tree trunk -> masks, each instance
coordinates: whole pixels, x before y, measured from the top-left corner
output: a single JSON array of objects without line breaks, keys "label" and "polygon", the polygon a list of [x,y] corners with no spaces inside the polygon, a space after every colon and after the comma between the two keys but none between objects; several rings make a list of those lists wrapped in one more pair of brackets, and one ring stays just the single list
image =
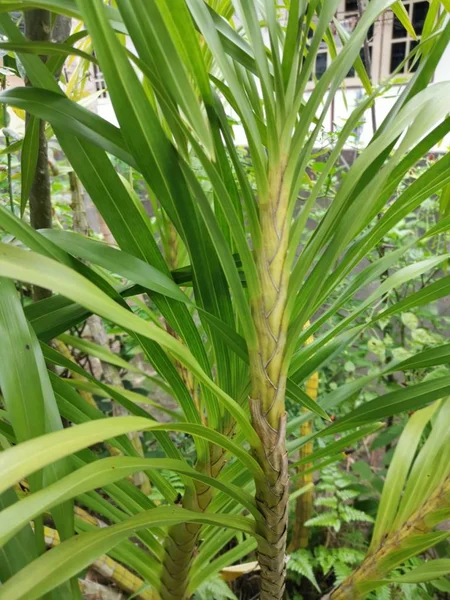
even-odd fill
[{"label": "tree trunk", "polygon": [[[62,42],[66,40],[69,36],[71,32],[72,21],[71,17],[69,17],[62,15],[57,15],[55,19],[52,31],[52,40],[55,42]],[[59,76],[59,72],[55,75]]]},{"label": "tree trunk", "polygon": [[[38,150],[35,173],[31,187],[29,199],[30,205],[30,221],[34,230],[52,228],[52,216],[51,193],[48,158],[48,146],[45,131],[45,121],[39,121],[38,134]],[[25,11],[25,35],[31,41],[50,41],[52,37],[51,12],[40,9]],[[55,22],[55,41],[62,41],[70,32],[70,18],[58,16]],[[33,297],[36,301],[50,296],[52,291],[36,286],[33,289]],[[30,120],[36,118],[26,114],[26,128],[30,125]],[[42,55],[41,59],[45,62],[46,58]],[[26,80],[27,85],[31,84]]]},{"label": "tree trunk", "polygon": [[[31,224],[34,229],[52,228],[52,213],[50,184],[48,160],[48,147],[45,132],[45,122],[39,120],[38,137],[38,153],[34,178],[31,186],[29,199],[30,205],[30,218]],[[31,41],[51,41],[51,15],[49,11],[34,9],[25,12],[25,35]],[[52,291],[34,285],[33,292],[33,298],[37,301],[50,296]],[[30,127],[30,121],[36,118],[26,114],[26,128]],[[46,57],[41,57],[44,62]],[[31,85],[27,80],[26,84]]]}]

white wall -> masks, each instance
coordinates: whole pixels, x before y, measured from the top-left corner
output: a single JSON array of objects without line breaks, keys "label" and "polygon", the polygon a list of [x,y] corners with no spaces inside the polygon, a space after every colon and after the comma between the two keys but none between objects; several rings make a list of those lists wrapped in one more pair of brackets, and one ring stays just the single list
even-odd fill
[{"label": "white wall", "polygon": [[117,126],[118,126],[118,122],[111,102],[109,96],[106,98],[99,98],[95,106],[95,112],[100,116],[106,120]]}]

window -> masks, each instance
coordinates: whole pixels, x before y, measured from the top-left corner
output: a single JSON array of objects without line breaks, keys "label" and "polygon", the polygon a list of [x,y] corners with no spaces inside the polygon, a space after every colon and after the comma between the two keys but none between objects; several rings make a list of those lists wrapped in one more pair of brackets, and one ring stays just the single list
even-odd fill
[{"label": "window", "polygon": [[[354,30],[360,19],[359,4],[358,0],[346,0],[340,4],[337,16],[341,24],[349,34]],[[367,35],[368,55],[368,60],[366,60],[366,52],[365,48],[361,48],[360,55],[362,61],[372,80],[374,80],[376,69],[373,68],[373,63],[378,60],[378,47],[375,47],[377,39],[376,35],[378,32],[378,24],[376,23],[370,27]],[[346,79],[346,85],[360,87],[361,85],[359,78],[356,73],[354,67],[351,67]],[[362,8],[366,4],[362,1]]]},{"label": "window", "polygon": [[[358,0],[347,0],[341,3],[336,15],[340,22],[347,31],[351,32],[357,23],[359,18],[358,4]],[[313,74],[316,79],[320,79],[325,72],[331,61],[326,43],[322,41],[321,47],[317,55]],[[314,32],[310,29],[308,32],[308,37],[311,38]],[[310,80],[312,80],[314,76],[310,76]],[[354,73],[350,76],[354,78]],[[336,37],[338,39],[337,34]]]},{"label": "window", "polygon": [[[377,84],[391,74],[409,54],[419,42],[410,37],[400,22],[391,11],[385,11],[369,29],[367,37],[368,62],[365,49],[361,49],[360,56],[373,83]],[[344,0],[340,2],[336,16],[342,27],[350,34],[354,30],[360,19],[359,8],[359,0]],[[422,34],[429,7],[429,2],[421,0],[404,0],[403,3],[419,40]],[[313,74],[318,80],[324,74],[331,61],[326,45],[324,42],[317,56]],[[361,83],[353,66],[349,71],[345,81],[346,87],[361,87]],[[417,65],[412,58],[402,69],[402,73],[406,74],[416,70]],[[337,47],[340,43],[339,37],[336,32],[335,38]],[[362,7],[367,6],[368,0],[363,0]],[[311,36],[312,32],[307,35]]]},{"label": "window", "polygon": [[316,58],[315,71],[315,75],[317,79],[320,79],[321,77],[325,72],[327,68],[328,64],[328,54],[326,50],[323,51],[318,53]]},{"label": "window", "polygon": [[[396,70],[418,43],[409,36],[406,30],[394,14],[389,14],[386,20],[385,30],[386,34],[386,45],[383,54],[383,76],[386,76]],[[425,21],[429,6],[428,1],[416,0],[410,0],[403,3],[419,40],[422,34]],[[408,73],[416,70],[417,64],[413,60],[409,60],[402,69],[401,73]]]},{"label": "window", "polygon": [[[317,54],[313,71],[313,73],[309,78],[310,82],[313,78],[320,79],[325,72],[327,68],[329,63],[329,59],[327,47],[326,43],[322,41],[320,45],[320,48]],[[308,41],[312,38],[314,33],[312,29],[309,29],[308,34]]]},{"label": "window", "polygon": [[[391,11],[386,11],[369,30],[367,38],[369,50],[370,66],[370,75],[373,82],[376,83],[388,76],[396,69],[415,47],[419,43],[410,37],[398,19]],[[420,41],[430,2],[421,0],[404,0],[403,4]],[[358,0],[347,0],[340,3],[338,14],[339,20],[349,33],[353,30],[359,19]],[[347,85],[361,85],[355,73],[354,67],[349,72],[347,79]],[[401,72],[405,74],[416,70],[418,64],[412,59],[405,64]],[[363,49],[360,55],[367,69],[365,53]]]},{"label": "window", "polygon": [[337,15],[338,20],[343,24],[346,29],[353,30],[359,18],[359,14],[358,1],[356,0],[347,0],[340,3]]}]

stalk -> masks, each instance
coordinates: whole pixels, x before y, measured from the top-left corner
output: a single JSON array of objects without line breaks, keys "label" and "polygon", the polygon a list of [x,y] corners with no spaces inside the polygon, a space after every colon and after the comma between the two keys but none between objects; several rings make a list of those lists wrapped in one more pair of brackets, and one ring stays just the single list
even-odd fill
[{"label": "stalk", "polygon": [[286,448],[286,424],[285,401],[286,375],[282,366],[285,352],[287,328],[285,312],[289,274],[286,264],[286,257],[289,233],[287,221],[287,191],[283,185],[284,161],[276,168],[269,170],[269,196],[260,200],[260,218],[263,242],[261,248],[256,250],[257,267],[259,272],[261,295],[252,300],[252,312],[257,332],[257,350],[250,352],[251,384],[250,410],[254,427],[262,443],[262,449],[254,454],[264,473],[264,479],[256,482],[256,503],[263,518],[258,532],[266,542],[258,544],[258,559],[261,569],[261,600],[276,600],[284,597],[286,568],[286,546],[289,487],[288,464]]},{"label": "stalk", "polygon": [[[160,592],[161,600],[184,600],[189,597],[188,590],[192,565],[196,555],[196,551],[202,526],[194,523],[176,525],[169,528],[164,545],[165,552],[162,566]],[[212,500],[214,491],[211,487],[200,482],[194,482],[192,487],[186,489],[183,497],[177,502],[184,508],[198,512],[205,512]],[[195,469],[214,478],[218,477],[225,463],[225,450],[210,443],[209,448],[209,460],[204,463],[197,462]],[[179,362],[175,361],[175,367],[189,392],[203,424],[207,424],[206,416],[201,406],[200,393],[192,373]],[[171,270],[177,269],[179,262],[179,244],[177,231],[169,220],[166,230],[167,244],[165,250],[166,261]],[[166,329],[174,338],[179,339],[177,334],[167,322]],[[232,435],[233,423],[222,432],[226,435]]]},{"label": "stalk", "polygon": [[323,600],[358,600],[366,596],[359,591],[359,586],[365,582],[382,579],[397,565],[389,560],[390,555],[403,548],[408,539],[414,536],[426,534],[433,529],[433,523],[428,521],[428,516],[441,509],[448,507],[450,499],[450,474],[418,510],[414,512],[400,528],[390,533],[376,549],[369,553],[360,566],[337,588]]},{"label": "stalk", "polygon": [[[162,600],[185,600],[188,596],[188,590],[190,574],[193,561],[196,555],[196,550],[202,525],[192,523],[182,524],[184,523],[170,527],[164,545],[165,552],[162,566],[161,585],[159,591]],[[187,488],[181,501],[181,507],[202,513],[206,511],[213,497],[213,491],[211,487],[196,481],[193,488]],[[208,465],[197,465],[196,468],[214,478],[218,476],[225,463],[225,452],[217,446],[210,445],[210,460]]]}]

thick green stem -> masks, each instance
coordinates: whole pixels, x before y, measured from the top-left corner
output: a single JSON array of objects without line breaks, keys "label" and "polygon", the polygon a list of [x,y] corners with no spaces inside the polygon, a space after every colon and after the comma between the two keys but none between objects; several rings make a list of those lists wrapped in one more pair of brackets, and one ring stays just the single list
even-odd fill
[{"label": "thick green stem", "polygon": [[263,539],[258,546],[258,559],[261,570],[261,600],[276,600],[284,597],[286,568],[286,544],[288,513],[289,481],[286,445],[286,425],[285,402],[286,374],[283,369],[285,353],[287,325],[285,313],[289,275],[285,264],[289,232],[287,221],[287,193],[283,183],[284,163],[269,171],[269,196],[260,200],[260,217],[263,245],[256,250],[257,264],[262,292],[260,297],[252,300],[252,311],[257,331],[258,349],[250,354],[252,384],[251,388],[250,409],[253,425],[262,443],[262,450],[255,455],[265,475],[264,480],[256,483],[256,502],[263,518],[258,530]]}]

